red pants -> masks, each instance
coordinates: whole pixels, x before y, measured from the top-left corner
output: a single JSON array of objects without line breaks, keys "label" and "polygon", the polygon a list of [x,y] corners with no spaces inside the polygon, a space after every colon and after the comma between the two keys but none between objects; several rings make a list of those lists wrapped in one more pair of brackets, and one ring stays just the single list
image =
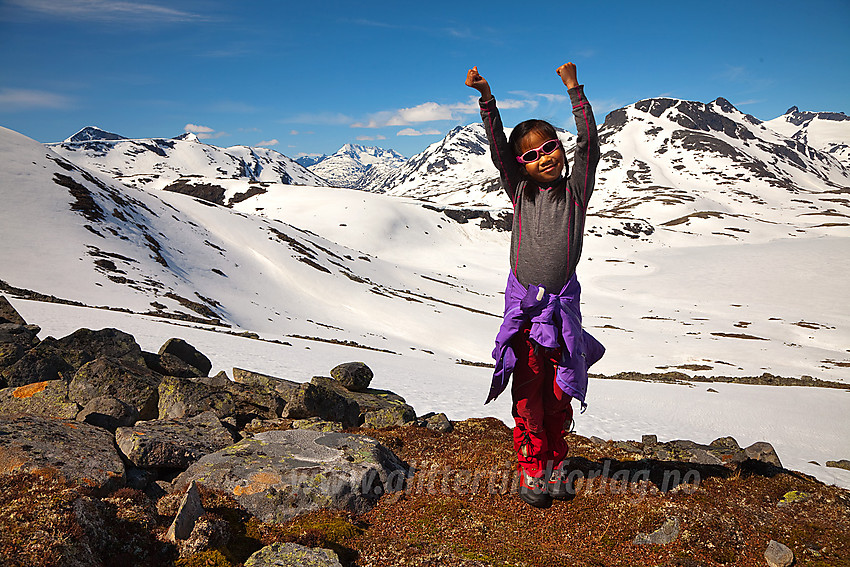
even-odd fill
[{"label": "red pants", "polygon": [[572,398],[560,389],[555,380],[556,365],[561,355],[561,349],[546,349],[535,345],[529,338],[529,328],[523,328],[511,341],[517,357],[517,363],[514,369],[512,386],[513,408],[512,412],[516,425],[514,429],[514,447],[517,452],[519,465],[531,476],[538,477],[549,467],[557,467],[567,454],[568,448],[565,438],[565,427],[569,427],[573,414],[570,403]]}]

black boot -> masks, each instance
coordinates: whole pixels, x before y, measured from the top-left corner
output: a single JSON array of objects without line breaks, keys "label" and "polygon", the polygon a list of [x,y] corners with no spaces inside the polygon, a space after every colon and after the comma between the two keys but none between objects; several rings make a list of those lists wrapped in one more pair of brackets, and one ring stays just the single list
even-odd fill
[{"label": "black boot", "polygon": [[520,481],[518,493],[521,499],[528,504],[537,508],[546,508],[551,505],[552,499],[547,490],[547,480],[545,475],[538,478],[532,477],[521,469],[520,472]]}]

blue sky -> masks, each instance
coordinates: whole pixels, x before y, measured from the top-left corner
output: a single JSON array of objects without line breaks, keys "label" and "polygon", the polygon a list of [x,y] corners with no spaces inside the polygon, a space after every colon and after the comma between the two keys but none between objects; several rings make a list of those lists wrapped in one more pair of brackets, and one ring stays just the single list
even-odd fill
[{"label": "blue sky", "polygon": [[708,102],[720,96],[761,120],[774,119],[794,104],[803,110],[850,111],[850,1],[827,1],[593,2],[387,2],[180,0],[115,1],[101,0],[0,0],[0,124],[43,142],[60,141],[89,124],[129,137],[172,137],[191,130],[213,145],[265,145],[290,156],[331,153],[347,142],[391,148],[411,157],[456,126],[478,120],[472,91],[462,83],[467,69],[475,64],[491,84],[508,126],[529,117],[543,118],[572,130],[570,113],[556,67],[573,60],[600,125],[609,111],[647,97],[668,96]]}]

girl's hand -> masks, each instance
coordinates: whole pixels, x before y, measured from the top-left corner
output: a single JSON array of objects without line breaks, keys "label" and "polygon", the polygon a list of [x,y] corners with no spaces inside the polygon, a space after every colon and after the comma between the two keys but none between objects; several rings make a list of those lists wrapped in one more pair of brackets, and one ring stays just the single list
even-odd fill
[{"label": "girl's hand", "polygon": [[569,89],[577,87],[579,83],[578,83],[576,75],[576,65],[571,62],[561,65],[556,71],[561,78],[565,86]]},{"label": "girl's hand", "polygon": [[477,90],[481,93],[481,97],[484,101],[491,99],[491,94],[490,87],[487,81],[480,75],[476,66],[468,71],[465,83],[468,86]]}]

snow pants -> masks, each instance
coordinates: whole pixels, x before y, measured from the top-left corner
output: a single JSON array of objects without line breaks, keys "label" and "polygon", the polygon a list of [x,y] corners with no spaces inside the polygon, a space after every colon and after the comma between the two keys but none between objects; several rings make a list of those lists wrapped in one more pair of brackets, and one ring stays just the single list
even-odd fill
[{"label": "snow pants", "polygon": [[513,404],[512,412],[515,422],[513,437],[519,465],[529,476],[538,477],[560,464],[567,454],[568,446],[564,436],[573,416],[570,396],[563,392],[555,380],[556,365],[561,355],[561,349],[547,349],[539,346],[529,339],[529,327],[524,327],[512,339],[512,347],[518,359],[513,372],[512,390]]}]

